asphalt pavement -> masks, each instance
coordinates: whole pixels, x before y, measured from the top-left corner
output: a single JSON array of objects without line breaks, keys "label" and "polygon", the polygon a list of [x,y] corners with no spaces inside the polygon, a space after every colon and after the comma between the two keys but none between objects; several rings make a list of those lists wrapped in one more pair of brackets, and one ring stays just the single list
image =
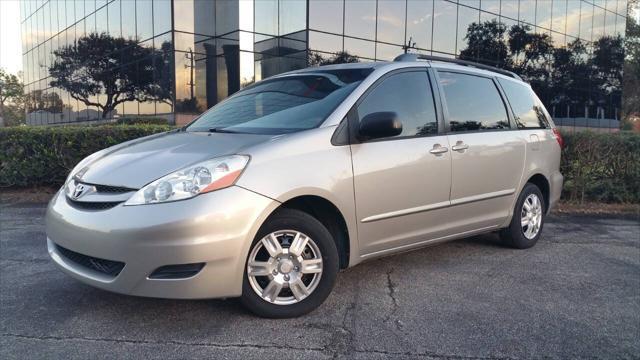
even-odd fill
[{"label": "asphalt pavement", "polygon": [[103,358],[319,359],[330,358],[379,359],[387,358],[428,359],[640,358],[640,222],[634,218],[549,216],[542,238],[536,247],[522,251],[501,247],[494,235],[474,237],[368,262],[341,272],[332,294],[319,309],[304,317],[284,320],[269,320],[258,318],[244,310],[236,299],[183,301],[142,298],[113,294],[79,283],[56,269],[47,256],[43,217],[45,203],[9,203],[0,204],[0,359]]}]

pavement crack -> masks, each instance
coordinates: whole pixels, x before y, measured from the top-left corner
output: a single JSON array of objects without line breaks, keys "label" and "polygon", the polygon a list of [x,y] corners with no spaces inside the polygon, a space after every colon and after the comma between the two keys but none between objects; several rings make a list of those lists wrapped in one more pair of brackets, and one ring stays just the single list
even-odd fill
[{"label": "pavement crack", "polygon": [[[132,345],[144,345],[161,346],[165,345],[184,346],[204,347],[220,349],[267,349],[290,350],[306,351],[320,353],[326,353],[327,348],[303,347],[297,347],[272,344],[268,345],[243,343],[239,344],[225,344],[202,342],[191,342],[171,340],[160,341],[102,338],[63,336],[41,336],[6,333],[1,333],[0,337],[9,337],[17,339],[22,339],[40,341],[78,341],[114,343]],[[394,357],[401,356],[442,359],[487,360],[510,359],[506,357],[480,357],[449,354],[442,354],[427,352],[399,352],[369,349],[352,349],[348,347],[341,351],[337,351],[333,353],[333,358],[348,357],[350,353],[369,354],[374,354]],[[355,303],[351,303],[345,314],[345,319],[348,319],[348,315],[355,307]],[[313,324],[309,325],[313,327],[325,328],[331,325]],[[352,335],[351,331],[344,327],[340,327],[340,329]],[[342,342],[349,346],[350,341]]]},{"label": "pavement crack", "polygon": [[323,349],[324,353],[332,356],[332,359],[335,359],[346,356],[353,351],[355,334],[347,325],[349,321],[351,317],[351,326],[354,327],[355,323],[355,316],[352,316],[352,312],[356,307],[356,301],[350,303],[345,311],[340,325],[339,326],[329,323],[308,323],[304,325],[305,327],[323,330],[331,334],[330,339]]},{"label": "pavement crack", "polygon": [[356,353],[367,354],[373,354],[384,355],[390,357],[404,356],[414,358],[418,357],[422,358],[437,359],[447,359],[470,360],[504,360],[515,359],[510,357],[494,356],[472,356],[449,354],[442,354],[430,352],[413,352],[409,351],[405,352],[387,351],[381,350],[369,349],[367,350],[355,350]]},{"label": "pavement crack", "polygon": [[[350,329],[355,327],[355,316],[353,313],[357,306],[358,296],[358,291],[356,291],[353,302],[350,303],[346,309],[341,322],[340,326],[331,326],[333,333],[331,339],[324,350],[326,354],[331,354],[333,359],[337,359],[341,357],[348,356],[354,349],[355,333]],[[351,328],[347,325],[351,322]]]},{"label": "pavement crack", "polygon": [[[394,270],[393,268],[386,272],[388,296],[390,297],[392,305],[392,309],[387,315],[384,320],[385,324],[392,320],[395,316],[399,308],[399,301],[397,297],[397,290],[395,285],[392,279],[392,274]],[[402,330],[403,326],[402,322],[395,318],[394,322],[395,326],[398,330]]]},{"label": "pavement crack", "polygon": [[0,261],[16,262],[23,263],[48,263],[51,261],[48,259],[23,259],[5,258],[0,258]]},{"label": "pavement crack", "polygon": [[351,353],[355,352],[355,336],[357,308],[360,297],[360,288],[356,284],[354,291],[353,300],[347,305],[339,325],[328,323],[308,323],[304,326],[327,331],[330,335],[330,339],[323,349],[323,354],[330,355],[334,359],[349,357]]},{"label": "pavement crack", "polygon": [[269,349],[292,350],[321,352],[325,349],[318,347],[299,347],[271,344],[252,344],[248,343],[224,344],[204,342],[192,342],[172,340],[157,341],[149,340],[138,340],[122,339],[102,338],[63,336],[40,336],[6,333],[2,333],[0,336],[5,337],[42,341],[76,341],[103,342],[136,345],[166,345],[187,346],[206,347],[224,349]]},{"label": "pavement crack", "polygon": [[333,354],[333,358],[335,359],[342,355],[347,355],[353,350],[355,337],[354,333],[347,325],[351,316],[351,322],[352,328],[355,328],[355,315],[351,315],[357,306],[357,296],[356,299],[350,304],[345,312],[340,330],[342,331],[342,335],[337,343],[339,344]]}]

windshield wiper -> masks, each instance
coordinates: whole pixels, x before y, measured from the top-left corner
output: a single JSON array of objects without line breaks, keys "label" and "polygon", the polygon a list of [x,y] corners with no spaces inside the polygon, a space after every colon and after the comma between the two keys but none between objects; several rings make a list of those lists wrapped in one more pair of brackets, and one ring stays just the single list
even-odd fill
[{"label": "windshield wiper", "polygon": [[221,128],[209,128],[208,132],[223,133],[238,133],[238,132],[230,130],[225,130],[227,129],[223,128],[219,127]]}]

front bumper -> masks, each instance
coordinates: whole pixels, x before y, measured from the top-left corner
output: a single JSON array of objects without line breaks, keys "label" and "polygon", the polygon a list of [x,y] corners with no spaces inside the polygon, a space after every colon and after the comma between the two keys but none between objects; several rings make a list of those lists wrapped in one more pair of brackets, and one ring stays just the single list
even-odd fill
[{"label": "front bumper", "polygon": [[[118,205],[111,209],[96,211],[78,209],[69,204],[62,191],[50,201],[46,215],[46,229],[49,254],[59,268],[71,276],[87,284],[114,292],[140,296],[190,299],[240,296],[245,262],[252,241],[260,225],[279,204],[274,200],[236,186],[205,194],[187,200],[160,204],[133,206]],[[81,265],[64,256],[56,245],[87,256],[126,263],[116,277],[103,274]],[[186,279],[148,279],[151,273],[161,266],[205,262],[204,268],[194,276]]]}]

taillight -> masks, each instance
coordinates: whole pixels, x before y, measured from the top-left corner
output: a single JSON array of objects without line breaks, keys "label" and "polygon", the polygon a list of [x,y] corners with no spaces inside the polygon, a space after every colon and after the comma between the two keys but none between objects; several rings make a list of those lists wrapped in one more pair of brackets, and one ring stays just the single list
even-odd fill
[{"label": "taillight", "polygon": [[564,147],[564,141],[560,132],[558,129],[554,127],[552,130],[555,137],[561,149],[565,148]]}]

